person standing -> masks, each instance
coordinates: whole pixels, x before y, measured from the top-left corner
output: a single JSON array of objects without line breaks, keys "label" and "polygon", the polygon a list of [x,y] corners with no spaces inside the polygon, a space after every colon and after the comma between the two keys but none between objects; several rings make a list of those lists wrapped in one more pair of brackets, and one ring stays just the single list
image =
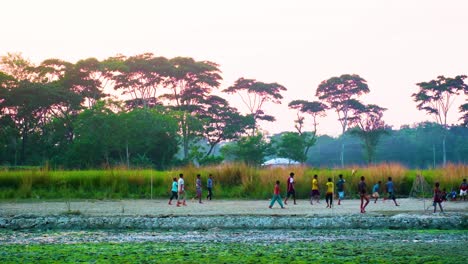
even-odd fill
[{"label": "person standing", "polygon": [[327,189],[326,196],[327,208],[332,208],[333,199],[334,183],[333,183],[331,178],[328,178],[328,182],[326,183]]},{"label": "person standing", "polygon": [[274,193],[271,202],[269,206],[270,209],[272,209],[272,207],[277,200],[278,202],[278,203],[281,207],[283,209],[285,208],[282,202],[279,185],[280,185],[280,181],[277,180],[274,189]]},{"label": "person standing", "polygon": [[312,206],[313,204],[313,200],[315,199],[317,203],[319,203],[320,195],[318,181],[318,175],[316,174],[313,176],[312,185],[311,197],[310,202]]},{"label": "person standing", "polygon": [[388,199],[392,199],[394,202],[395,206],[399,206],[399,205],[396,200],[395,193],[395,189],[394,184],[392,180],[392,177],[388,177],[388,182],[386,184],[386,190],[388,194]]},{"label": "person standing", "polygon": [[181,204],[184,206],[186,206],[185,191],[184,177],[182,173],[180,175],[179,173],[178,188],[178,193],[177,204],[178,208]]},{"label": "person standing", "polygon": [[342,204],[341,203],[341,200],[344,199],[344,185],[345,181],[342,174],[339,174],[339,179],[337,183],[338,200],[338,205]]},{"label": "person standing", "polygon": [[[360,209],[361,213],[365,213],[366,212],[365,209],[366,207],[369,203],[369,198],[367,194],[366,188],[367,188],[365,181],[365,177],[363,176],[361,176],[361,180],[358,185],[358,191],[360,196],[361,204]],[[365,203],[363,202],[366,201]]]},{"label": "person standing", "polygon": [[208,193],[207,200],[212,200],[212,194],[213,196],[212,192],[213,184],[212,174],[209,174],[209,177],[207,181],[207,187]]},{"label": "person standing", "polygon": [[382,182],[380,181],[378,181],[373,187],[372,192],[372,196],[375,200],[374,199],[374,203],[376,203],[379,197],[380,186]]},{"label": "person standing", "polygon": [[443,213],[443,209],[441,204],[442,204],[443,199],[442,198],[442,193],[439,187],[440,187],[439,181],[435,183],[434,194],[433,203],[434,209],[434,213],[436,213],[437,205],[438,203],[441,212]]},{"label": "person standing", "polygon": [[168,204],[170,205],[172,204],[172,200],[174,199],[178,199],[178,184],[177,179],[175,176],[173,179],[172,186],[171,190],[172,194],[171,196]]},{"label": "person standing", "polygon": [[198,196],[196,196],[199,201],[200,204],[202,204],[202,186],[201,175],[199,174],[197,174],[196,179],[196,195]]},{"label": "person standing", "polygon": [[460,201],[463,197],[464,202],[466,200],[468,189],[468,184],[466,179],[467,178],[463,179],[463,181],[460,186]]},{"label": "person standing", "polygon": [[294,205],[296,205],[296,196],[294,175],[296,175],[292,172],[291,171],[290,176],[287,181],[287,196],[285,200],[284,199],[284,204],[287,205],[287,200],[288,200],[290,196],[292,196],[294,201]]}]

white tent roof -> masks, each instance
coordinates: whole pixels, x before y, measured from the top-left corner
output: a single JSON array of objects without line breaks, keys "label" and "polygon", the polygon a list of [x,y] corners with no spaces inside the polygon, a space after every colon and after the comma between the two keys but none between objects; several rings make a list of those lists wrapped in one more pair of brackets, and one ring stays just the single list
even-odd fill
[{"label": "white tent roof", "polygon": [[285,158],[273,158],[275,159],[271,159],[263,163],[264,166],[273,165],[295,165],[300,164],[300,162],[293,160]]}]

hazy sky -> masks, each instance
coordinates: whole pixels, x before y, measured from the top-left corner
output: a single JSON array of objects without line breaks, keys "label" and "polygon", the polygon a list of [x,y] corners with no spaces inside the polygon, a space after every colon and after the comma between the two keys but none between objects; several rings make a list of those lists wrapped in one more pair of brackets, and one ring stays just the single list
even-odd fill
[{"label": "hazy sky", "polygon": [[[187,56],[200,60],[211,60],[221,65],[224,80],[221,88],[229,87],[238,77],[252,78],[266,82],[278,82],[288,88],[282,106],[269,106],[266,112],[277,116],[277,122],[261,124],[264,128],[272,133],[294,129],[295,112],[288,110],[287,104],[293,99],[315,100],[315,90],[320,82],[331,77],[347,73],[358,74],[368,81],[371,93],[363,98],[364,103],[373,103],[388,108],[384,116],[387,123],[397,128],[403,125],[431,119],[417,109],[410,95],[418,90],[415,83],[433,79],[442,74],[451,77],[461,74],[468,74],[468,1],[397,0],[335,1],[271,1],[240,0],[232,1],[208,0],[127,1],[55,0],[2,0],[0,7],[0,56],[10,52],[19,52],[36,63],[48,58],[58,58],[74,62],[80,59],[91,57],[102,59],[118,54],[131,55],[147,52],[166,57]],[[320,120],[319,133],[335,135],[340,134],[340,127],[335,113],[329,112],[327,117]],[[227,96],[240,110],[244,109],[237,98]],[[454,107],[450,119],[452,123],[460,116]]]}]

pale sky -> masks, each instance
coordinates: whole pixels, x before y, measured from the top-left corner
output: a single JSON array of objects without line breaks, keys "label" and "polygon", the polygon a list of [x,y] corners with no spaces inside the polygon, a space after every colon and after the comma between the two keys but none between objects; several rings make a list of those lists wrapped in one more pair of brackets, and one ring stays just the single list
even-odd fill
[{"label": "pale sky", "polygon": [[[104,59],[119,53],[129,56],[145,52],[152,52],[159,56],[171,57],[182,56],[192,57],[198,60],[209,60],[220,64],[224,79],[221,89],[228,87],[239,77],[252,78],[265,82],[277,82],[287,87],[282,106],[268,105],[266,112],[277,117],[277,123],[262,123],[263,128],[271,133],[294,130],[295,112],[288,110],[287,104],[293,99],[316,100],[315,91],[320,82],[331,77],[343,74],[358,74],[368,81],[371,93],[361,99],[366,103],[373,103],[388,108],[384,116],[385,121],[394,127],[432,119],[416,109],[416,104],[412,101],[411,94],[417,91],[416,82],[432,80],[439,75],[454,76],[468,73],[468,1],[402,0],[322,1],[271,1],[240,0],[232,1],[208,0],[127,1],[57,0],[2,0],[0,6],[0,56],[10,52],[20,52],[35,63],[50,58],[59,58],[73,62],[90,57]],[[338,135],[341,131],[335,112],[329,112],[327,117],[320,120],[319,134]],[[450,115],[450,123],[458,123],[457,103]],[[237,97],[226,96],[240,110],[244,110]]]}]

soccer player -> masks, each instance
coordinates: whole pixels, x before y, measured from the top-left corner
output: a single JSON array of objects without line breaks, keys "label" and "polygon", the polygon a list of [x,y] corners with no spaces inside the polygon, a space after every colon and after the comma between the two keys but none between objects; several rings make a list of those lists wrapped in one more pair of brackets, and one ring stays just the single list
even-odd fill
[{"label": "soccer player", "polygon": [[280,187],[279,189],[280,181],[276,181],[276,183],[274,189],[274,193],[270,204],[269,206],[270,210],[277,200],[282,209],[286,208],[283,205],[280,193]]},{"label": "soccer player", "polygon": [[178,208],[181,204],[184,206],[186,206],[185,191],[184,177],[182,173],[180,175],[179,173],[178,188],[178,193],[177,204]]},{"label": "soccer player", "polygon": [[[366,212],[365,209],[366,207],[369,203],[369,198],[367,194],[366,188],[367,188],[365,181],[365,177],[363,176],[361,176],[361,180],[358,185],[358,189],[361,201],[361,205],[360,208],[361,213],[365,213]],[[364,200],[366,201],[364,204]]]},{"label": "soccer player", "polygon": [[396,200],[395,193],[395,189],[394,184],[392,180],[392,177],[388,177],[388,182],[386,184],[386,190],[388,194],[388,199],[392,199],[394,201],[395,205],[395,206],[399,206],[399,205]]},{"label": "soccer player", "polygon": [[326,196],[327,208],[332,208],[333,198],[334,185],[331,178],[328,178],[328,182],[326,183],[327,189]]},{"label": "soccer player", "polygon": [[287,181],[287,195],[285,201],[284,199],[284,204],[287,205],[287,200],[288,200],[290,196],[292,196],[294,201],[294,205],[296,205],[296,196],[294,175],[296,175],[292,172],[291,172],[289,177]]},{"label": "soccer player", "polygon": [[173,198],[178,199],[178,184],[177,179],[175,176],[173,179],[172,186],[171,190],[172,194],[171,196],[168,204],[171,205],[172,203]]},{"label": "soccer player", "polygon": [[374,203],[376,203],[379,197],[379,193],[380,189],[381,181],[379,181],[373,186],[372,193],[372,197],[375,198]]},{"label": "soccer player", "polygon": [[466,200],[468,189],[468,184],[466,179],[467,178],[463,179],[463,181],[460,186],[460,201],[463,197],[464,202]]},{"label": "soccer player", "polygon": [[341,200],[344,199],[344,183],[347,182],[343,179],[343,175],[341,174],[339,174],[339,179],[337,183],[338,201],[338,205],[342,204],[341,203]]},{"label": "soccer player", "polygon": [[320,195],[318,181],[318,175],[315,174],[313,177],[312,184],[311,198],[310,201],[311,205],[313,205],[313,201],[315,197],[317,203],[319,203]]},{"label": "soccer player", "polygon": [[207,200],[212,200],[212,198],[213,192],[212,194],[213,183],[212,174],[209,174],[209,177],[207,181],[207,187],[208,193]]}]

